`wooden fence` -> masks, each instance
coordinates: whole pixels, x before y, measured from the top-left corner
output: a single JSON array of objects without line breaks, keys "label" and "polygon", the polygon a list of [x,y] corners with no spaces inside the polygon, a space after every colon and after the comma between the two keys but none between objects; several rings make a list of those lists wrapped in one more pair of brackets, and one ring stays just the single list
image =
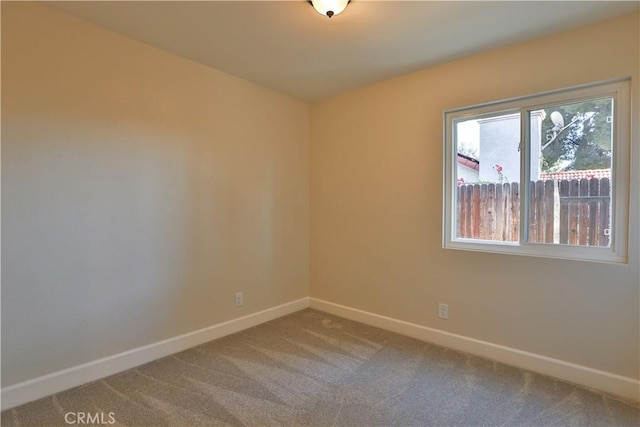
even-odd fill
[{"label": "wooden fence", "polygon": [[[610,181],[607,177],[576,180],[544,180],[531,182],[530,191],[529,222],[529,242],[597,246],[608,246],[610,241]],[[518,241],[520,222],[520,192],[518,183],[478,183],[458,185],[457,204],[457,237],[504,241]]]}]

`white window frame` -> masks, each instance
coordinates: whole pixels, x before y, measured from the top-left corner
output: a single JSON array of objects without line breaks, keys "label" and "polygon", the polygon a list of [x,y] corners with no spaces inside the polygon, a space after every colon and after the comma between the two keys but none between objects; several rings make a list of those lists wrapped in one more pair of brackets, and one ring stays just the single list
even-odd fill
[{"label": "white window frame", "polygon": [[[627,263],[629,208],[630,156],[631,109],[630,104],[630,79],[617,79],[505,100],[449,110],[443,113],[444,144],[443,191],[443,248],[451,249],[588,261],[619,263]],[[552,105],[562,105],[595,98],[613,97],[614,109],[611,190],[612,188],[611,243],[609,247],[584,246],[546,243],[532,243],[526,241],[529,222],[528,207],[530,150],[531,146],[528,125],[528,113]],[[521,196],[520,211],[520,234],[519,242],[494,241],[456,237],[456,199],[453,195],[457,192],[456,169],[455,122],[466,117],[473,117],[519,111],[520,111],[521,125],[521,145],[520,192]]]}]

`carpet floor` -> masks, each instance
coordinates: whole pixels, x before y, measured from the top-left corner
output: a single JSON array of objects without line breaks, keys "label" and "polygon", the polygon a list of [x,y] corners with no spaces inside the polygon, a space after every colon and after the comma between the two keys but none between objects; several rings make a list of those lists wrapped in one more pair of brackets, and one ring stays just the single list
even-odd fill
[{"label": "carpet floor", "polygon": [[640,412],[636,404],[575,385],[464,353],[434,345],[309,309],[261,325],[114,375],[2,412],[1,426],[68,426],[67,421],[79,422],[78,413],[90,414],[89,421],[117,426],[240,426],[632,426],[640,426]]}]

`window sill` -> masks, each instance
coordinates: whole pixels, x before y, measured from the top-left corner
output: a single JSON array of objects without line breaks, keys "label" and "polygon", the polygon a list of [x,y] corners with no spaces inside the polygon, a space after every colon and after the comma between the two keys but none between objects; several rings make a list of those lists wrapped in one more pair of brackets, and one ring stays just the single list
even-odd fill
[{"label": "window sill", "polygon": [[458,239],[454,241],[447,242],[442,246],[446,249],[491,253],[507,255],[514,255],[569,260],[615,264],[627,264],[628,260],[626,256],[622,256],[614,248],[608,247],[584,247],[567,245],[551,244],[521,244],[517,242],[500,242],[472,239]]}]

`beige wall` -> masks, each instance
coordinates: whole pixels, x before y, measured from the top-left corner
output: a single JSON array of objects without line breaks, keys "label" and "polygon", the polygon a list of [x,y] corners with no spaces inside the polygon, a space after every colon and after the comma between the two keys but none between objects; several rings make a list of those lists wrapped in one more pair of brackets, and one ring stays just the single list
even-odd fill
[{"label": "beige wall", "polygon": [[[4,2],[2,8],[2,385],[6,386],[308,296],[308,186],[309,108],[307,104],[173,55],[155,49],[43,7]],[[234,292],[244,291],[245,305],[237,310],[234,305]]]},{"label": "beige wall", "polygon": [[[638,13],[593,26],[478,55],[327,99],[312,105],[310,187],[311,243],[310,276],[312,297],[558,359],[633,378],[639,377],[639,188],[638,90],[640,41]],[[631,227],[628,266],[446,250],[442,249],[442,110],[602,80],[632,76],[634,110]],[[437,302],[450,304],[450,320],[437,319]]]},{"label": "beige wall", "polygon": [[[638,378],[640,255],[639,243],[638,44],[638,14],[567,33],[471,57],[308,105],[239,79],[149,47],[41,6],[4,2],[2,9],[2,385],[6,386],[308,296],[628,376]],[[625,75],[633,77],[634,114],[630,264],[613,265],[443,250],[441,246],[442,150],[442,110]],[[441,321],[435,316],[438,301],[450,304],[450,321]],[[235,291],[245,292],[245,307],[238,309],[232,305]]]}]

